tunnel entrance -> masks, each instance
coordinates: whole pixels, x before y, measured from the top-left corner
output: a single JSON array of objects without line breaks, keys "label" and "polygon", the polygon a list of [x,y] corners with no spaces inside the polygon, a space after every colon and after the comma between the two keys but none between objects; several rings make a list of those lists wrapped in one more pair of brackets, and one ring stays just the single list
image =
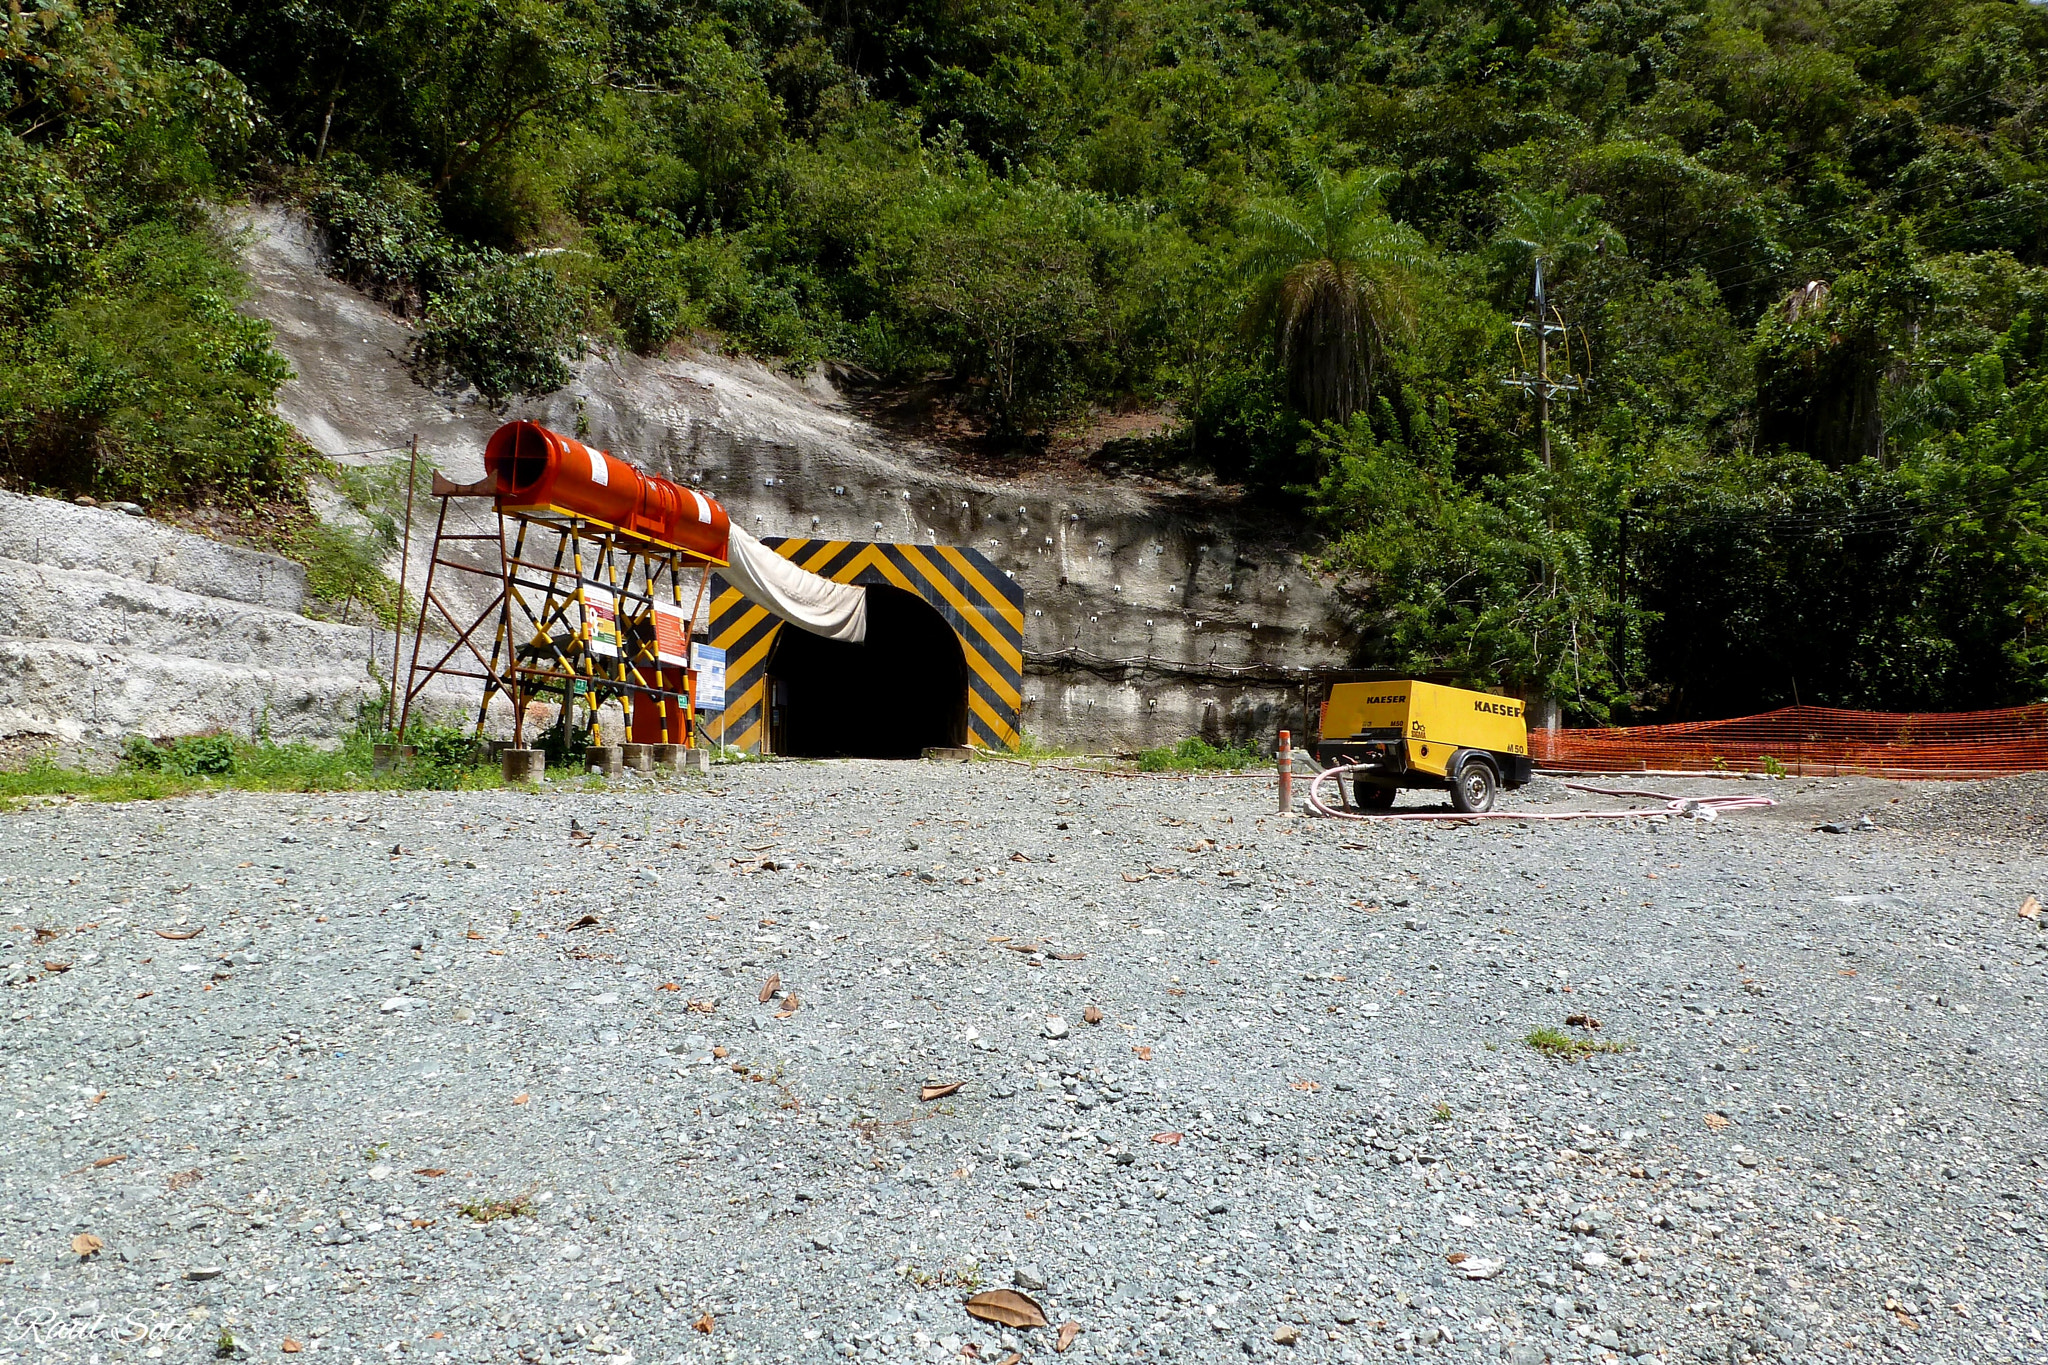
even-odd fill
[{"label": "tunnel entrance", "polygon": [[781,626],[767,664],[768,752],[800,757],[916,758],[927,747],[964,745],[967,738],[967,668],[959,641],[943,617],[921,597],[890,586],[867,586],[867,638],[859,644],[828,640],[788,625]]}]

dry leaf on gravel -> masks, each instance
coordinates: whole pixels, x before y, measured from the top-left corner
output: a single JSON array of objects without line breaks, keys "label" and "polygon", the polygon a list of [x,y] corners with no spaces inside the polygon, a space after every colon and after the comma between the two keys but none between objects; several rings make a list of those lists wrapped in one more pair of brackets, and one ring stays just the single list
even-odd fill
[{"label": "dry leaf on gravel", "polygon": [[707,1310],[693,1325],[696,1331],[708,1334],[712,1332],[714,1325],[714,1319]]},{"label": "dry leaf on gravel", "polygon": [[1710,1113],[1704,1116],[1704,1121],[1709,1128],[1717,1130],[1724,1129],[1731,1125],[1731,1120],[1722,1114],[1716,1113]]},{"label": "dry leaf on gravel", "polygon": [[173,1173],[167,1177],[166,1183],[170,1190],[182,1190],[200,1182],[203,1177],[201,1172],[197,1168]]},{"label": "dry leaf on gravel", "polygon": [[1132,1049],[1140,1060],[1151,1060],[1154,1052],[1150,1046],[1137,1046]]},{"label": "dry leaf on gravel", "polygon": [[1014,1328],[1035,1328],[1047,1326],[1048,1322],[1037,1302],[1019,1291],[1008,1289],[997,1289],[978,1294],[968,1299],[964,1305],[966,1311],[975,1318]]},{"label": "dry leaf on gravel", "polygon": [[101,1239],[91,1233],[79,1233],[72,1238],[71,1243],[72,1251],[82,1258],[91,1256],[103,1249],[104,1244]]},{"label": "dry leaf on gravel", "polygon": [[1058,1335],[1054,1347],[1055,1353],[1064,1353],[1069,1349],[1080,1332],[1080,1328],[1077,1322],[1070,1320],[1061,1324],[1058,1330]]},{"label": "dry leaf on gravel", "polygon": [[2026,898],[2019,909],[2018,913],[2020,917],[2030,919],[2040,919],[2042,912],[2042,905],[2035,896],[2030,894]]},{"label": "dry leaf on gravel", "polygon": [[1018,1365],[1022,1361],[1022,1357],[1020,1353],[1012,1351],[1001,1360],[997,1362],[997,1365]]},{"label": "dry leaf on gravel", "polygon": [[1049,952],[1045,955],[1052,960],[1061,961],[1079,961],[1086,960],[1086,954],[1082,952],[1067,953]]},{"label": "dry leaf on gravel", "polygon": [[1602,1026],[1602,1021],[1592,1016],[1584,1014],[1574,1014],[1566,1017],[1564,1021],[1567,1026],[1579,1027],[1589,1030],[1599,1030]]},{"label": "dry leaf on gravel", "polygon": [[771,973],[760,989],[759,996],[759,1003],[768,1003],[780,989],[781,979],[778,973]]},{"label": "dry leaf on gravel", "polygon": [[287,1354],[300,1352],[305,1348],[297,1340],[287,1337],[280,1344],[280,1351]]},{"label": "dry leaf on gravel", "polygon": [[921,1087],[920,1100],[927,1102],[934,1101],[952,1095],[962,1088],[963,1082],[954,1081],[943,1083],[927,1083]]},{"label": "dry leaf on gravel", "polygon": [[598,926],[601,922],[598,916],[593,913],[587,913],[565,926],[565,931],[572,931],[584,928]]},{"label": "dry leaf on gravel", "polygon": [[793,1017],[801,1006],[800,998],[792,991],[784,997],[784,1009],[776,1013],[774,1017],[778,1019],[787,1019]]},{"label": "dry leaf on gravel", "polygon": [[102,1169],[128,1159],[127,1154],[123,1153],[99,1158],[91,1163],[91,1169]]},{"label": "dry leaf on gravel", "polygon": [[530,1097],[529,1092],[522,1092],[512,1099],[511,1103],[516,1106],[528,1104]]},{"label": "dry leaf on gravel", "polygon": [[437,1178],[447,1174],[446,1168],[416,1168],[413,1173],[422,1177]]},{"label": "dry leaf on gravel", "polygon": [[470,940],[481,940],[486,936],[479,931],[472,929],[466,932],[466,938]]},{"label": "dry leaf on gravel", "polygon": [[1468,1259],[1467,1254],[1462,1252],[1454,1252],[1446,1255],[1445,1260],[1448,1264],[1455,1265],[1461,1264]]},{"label": "dry leaf on gravel", "polygon": [[1154,1133],[1150,1140],[1155,1143],[1170,1145],[1178,1145],[1182,1140],[1183,1134],[1175,1131]]},{"label": "dry leaf on gravel", "polygon": [[1312,1080],[1303,1079],[1289,1082],[1289,1089],[1306,1092],[1317,1092],[1322,1088],[1321,1084]]},{"label": "dry leaf on gravel", "polygon": [[681,988],[679,984],[674,982],[666,982],[661,984],[656,988],[660,991],[671,992],[679,992]]},{"label": "dry leaf on gravel", "polygon": [[1096,1025],[1101,1023],[1104,1017],[1103,1011],[1098,1006],[1091,1004],[1083,1011],[1084,1021],[1091,1025]]},{"label": "dry leaf on gravel", "polygon": [[197,936],[202,932],[203,926],[196,926],[191,928],[174,930],[158,929],[154,930],[157,936],[164,939],[174,941],[184,941]]}]

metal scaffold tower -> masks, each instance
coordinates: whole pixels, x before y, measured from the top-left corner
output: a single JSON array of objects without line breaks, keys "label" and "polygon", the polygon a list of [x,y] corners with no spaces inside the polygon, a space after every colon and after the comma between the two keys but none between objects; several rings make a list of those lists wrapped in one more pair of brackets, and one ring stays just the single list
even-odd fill
[{"label": "metal scaffold tower", "polygon": [[[450,485],[436,475],[433,492],[441,504],[420,601],[408,672],[399,710],[399,732],[403,734],[416,701],[437,676],[482,681],[475,733],[482,737],[493,701],[503,696],[512,707],[514,746],[525,747],[528,708],[536,702],[557,704],[565,742],[602,744],[600,709],[614,701],[621,707],[628,742],[689,746],[694,728],[695,679],[688,652],[709,569],[722,561],[638,536],[611,524],[560,509],[537,510],[481,509],[481,517],[458,511],[451,525],[451,502],[482,496],[474,486]],[[488,583],[488,595],[479,610],[449,601],[476,602],[470,594],[444,592],[446,571]],[[455,634],[438,657],[421,658],[442,642],[425,640],[430,616]],[[692,567],[698,571],[685,609],[686,580]]]}]

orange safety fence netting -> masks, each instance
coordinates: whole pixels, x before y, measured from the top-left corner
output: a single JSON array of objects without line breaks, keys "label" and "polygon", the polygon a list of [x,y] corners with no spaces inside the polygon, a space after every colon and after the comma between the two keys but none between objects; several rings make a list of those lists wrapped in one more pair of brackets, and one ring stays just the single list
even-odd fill
[{"label": "orange safety fence netting", "polygon": [[1790,774],[1833,775],[1863,774],[1907,778],[1985,777],[2048,769],[2048,703],[2024,707],[1966,713],[1882,713],[1799,705],[1749,717],[1663,725],[1591,729],[1531,730],[1530,755],[1541,768],[1572,772],[1621,772],[1663,770],[1764,772],[1777,767]]}]

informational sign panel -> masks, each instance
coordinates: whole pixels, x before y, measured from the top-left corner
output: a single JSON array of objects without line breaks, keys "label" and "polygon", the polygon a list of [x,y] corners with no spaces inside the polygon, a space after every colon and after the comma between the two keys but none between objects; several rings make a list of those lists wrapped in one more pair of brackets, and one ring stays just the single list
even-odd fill
[{"label": "informational sign panel", "polygon": [[689,658],[684,616],[676,609],[657,605],[652,608],[654,624],[657,660],[665,665],[686,666]]},{"label": "informational sign panel", "polygon": [[723,649],[699,643],[692,646],[692,666],[697,674],[695,705],[698,711],[723,710],[726,704],[725,689],[726,654]]},{"label": "informational sign panel", "polygon": [[594,656],[616,657],[620,654],[617,620],[616,599],[608,589],[585,585],[584,589],[585,607],[585,619],[589,629],[589,649]]}]

